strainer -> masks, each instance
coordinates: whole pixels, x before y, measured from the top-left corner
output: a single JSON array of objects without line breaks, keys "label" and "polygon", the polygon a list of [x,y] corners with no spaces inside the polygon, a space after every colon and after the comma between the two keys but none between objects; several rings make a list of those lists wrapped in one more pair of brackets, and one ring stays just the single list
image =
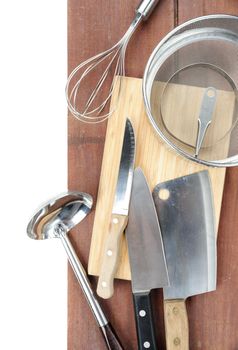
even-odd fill
[{"label": "strainer", "polygon": [[238,165],[238,34],[238,17],[227,15],[210,15],[191,20],[176,28],[165,37],[154,50],[147,64],[143,80],[143,95],[148,116],[153,126],[162,139],[177,152],[187,158],[206,165],[221,167]]}]

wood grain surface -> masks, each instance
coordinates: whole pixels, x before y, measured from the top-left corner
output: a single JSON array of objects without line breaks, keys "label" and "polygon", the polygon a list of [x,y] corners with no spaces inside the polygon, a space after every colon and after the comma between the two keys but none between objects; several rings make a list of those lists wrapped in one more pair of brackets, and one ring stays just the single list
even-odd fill
[{"label": "wood grain surface", "polygon": [[[238,309],[236,305],[238,286],[238,169],[234,168],[227,171],[225,187],[218,238],[218,288],[216,292],[191,298],[187,301],[190,329],[190,349],[215,350],[238,350]],[[134,14],[134,8],[138,5],[138,0],[127,1],[123,0],[68,0],[68,66],[69,72],[81,61],[109,47],[118,40],[128,27]],[[213,13],[223,13],[238,14],[238,0],[161,0],[150,20],[138,29],[128,48],[126,64],[128,76],[142,77],[145,65],[152,50],[163,36],[176,25],[196,16]],[[88,126],[81,123],[69,116],[68,131],[68,147],[69,189],[80,190],[90,193],[95,201],[98,188],[105,134],[106,124]],[[68,282],[68,350],[101,350],[105,349],[100,333],[71,269],[69,267]],[[126,350],[137,350],[135,328],[130,290],[130,283],[125,281],[116,281],[114,297],[108,301],[100,301],[113,326],[116,330]],[[94,213],[93,211],[71,235],[72,241],[83,264],[87,267]],[[160,349],[165,349],[162,296],[160,292],[156,291],[153,296],[158,342]],[[89,277],[95,289],[96,279]]]},{"label": "wood grain surface", "polygon": [[[122,145],[124,134],[126,118],[130,118],[134,131],[136,143],[135,166],[141,167],[146,177],[151,192],[158,183],[204,170],[208,170],[210,175],[214,199],[215,216],[217,225],[219,220],[226,168],[219,168],[209,167],[188,160],[180,156],[170,149],[158,136],[155,132],[146,114],[143,101],[142,90],[142,80],[137,78],[126,77],[122,78],[123,90],[120,97],[120,101],[114,113],[113,117],[108,120],[100,178],[99,187],[95,212],[88,267],[88,272],[92,275],[101,276],[105,267],[105,261],[107,260],[106,266],[112,257],[105,259],[106,251],[106,243],[110,236],[109,230],[120,162]],[[189,97],[190,103],[188,115],[199,115],[200,107],[197,101],[202,99],[203,89],[198,87],[196,88],[189,86],[179,86],[179,90],[183,90],[179,94],[181,100],[185,93]],[[126,239],[124,234],[121,240],[120,258],[115,277],[127,280],[131,278]],[[230,109],[226,108],[226,117],[225,122],[230,123],[233,116],[234,100],[233,96],[229,101]],[[174,102],[176,106],[178,115],[184,107],[180,108],[177,103],[177,92],[172,96],[169,108],[175,110]],[[111,109],[114,110],[117,102],[117,92],[112,94]],[[228,152],[229,144],[229,139],[221,145],[226,158]],[[187,124],[185,120],[185,124],[175,122],[177,133],[181,132]],[[223,106],[218,106],[219,112],[224,113]],[[222,100],[226,99],[227,95],[222,92]],[[186,130],[186,136],[191,133],[191,128]]]}]

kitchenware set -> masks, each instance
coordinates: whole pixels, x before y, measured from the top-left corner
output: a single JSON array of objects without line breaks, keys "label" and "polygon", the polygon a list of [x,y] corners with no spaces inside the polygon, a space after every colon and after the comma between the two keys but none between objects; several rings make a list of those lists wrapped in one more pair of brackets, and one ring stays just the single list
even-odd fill
[{"label": "kitchenware set", "polygon": [[[135,128],[131,116],[127,115],[123,124],[122,147],[118,149],[119,160],[112,205],[107,218],[101,217],[101,221],[108,219],[109,224],[106,229],[104,244],[100,246],[101,260],[96,294],[105,299],[111,298],[114,292],[113,284],[122,258],[121,247],[125,231],[130,269],[136,328],[139,349],[157,349],[156,334],[150,295],[152,289],[163,289],[166,344],[167,350],[189,350],[189,327],[185,301],[189,297],[215,290],[217,265],[216,244],[216,226],[214,195],[214,179],[209,176],[210,171],[201,169],[172,177],[163,182],[159,176],[153,186],[149,176],[152,169],[138,162],[136,141],[139,130]],[[233,166],[238,164],[237,88],[238,78],[234,61],[238,51],[238,17],[223,15],[211,15],[192,20],[176,28],[164,38],[154,50],[147,64],[143,80],[143,95],[146,111],[150,122],[163,141],[182,156],[199,164],[217,167]],[[70,112],[79,120],[91,123],[100,122],[114,115],[122,97],[125,81],[125,55],[128,42],[140,22],[147,19],[159,1],[143,0],[137,9],[135,18],[123,38],[110,49],[80,64],[69,76],[66,88],[67,101]],[[39,209],[28,225],[27,234],[34,239],[60,238],[68,256],[69,261],[99,326],[108,349],[123,349],[118,337],[108,321],[93,292],[85,271],[70,242],[67,233],[85,218],[92,208],[93,201],[90,195],[80,192],[69,192],[48,202]],[[95,79],[95,88],[88,86],[90,92],[86,101],[82,101],[80,91],[84,90],[85,77],[96,72],[102,75]],[[103,92],[103,86],[111,76],[113,80],[108,90]],[[115,104],[107,110],[112,96]],[[100,188],[97,200],[100,206]],[[107,137],[112,138],[114,133],[108,133]],[[191,109],[191,100],[195,101]]]}]

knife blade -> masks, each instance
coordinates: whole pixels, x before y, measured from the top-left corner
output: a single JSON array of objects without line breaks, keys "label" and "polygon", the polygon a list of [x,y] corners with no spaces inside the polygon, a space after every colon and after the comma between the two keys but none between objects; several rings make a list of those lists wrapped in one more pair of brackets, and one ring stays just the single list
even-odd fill
[{"label": "knife blade", "polygon": [[165,257],[162,238],[156,211],[152,196],[145,177],[141,169],[137,168],[134,172],[134,175],[130,205],[128,225],[126,229],[126,236],[128,245],[132,282],[132,289],[138,341],[139,349],[157,349],[153,322],[153,318],[150,300],[150,293],[152,289],[164,287],[169,284],[168,274]]},{"label": "knife blade", "polygon": [[208,172],[203,171],[190,175],[186,176],[157,185],[153,191],[153,195],[162,233],[170,281],[170,286],[164,289],[164,312],[165,320],[167,349],[170,350],[180,349],[189,350],[189,330],[185,301],[188,297],[199,294],[215,290],[216,286],[216,236],[212,189]]},{"label": "knife blade", "polygon": [[118,176],[116,188],[109,229],[109,233],[105,243],[104,252],[97,288],[97,294],[106,300],[112,296],[114,291],[113,282],[116,271],[118,266],[120,249],[121,238],[128,221],[128,216],[129,206],[133,176],[135,153],[135,139],[132,124],[128,118],[126,122],[121,157]]}]

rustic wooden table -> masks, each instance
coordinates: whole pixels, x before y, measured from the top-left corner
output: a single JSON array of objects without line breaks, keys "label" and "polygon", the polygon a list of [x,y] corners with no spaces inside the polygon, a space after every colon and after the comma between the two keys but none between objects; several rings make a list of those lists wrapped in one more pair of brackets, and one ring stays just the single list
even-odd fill
[{"label": "rustic wooden table", "polygon": [[[218,287],[216,292],[190,298],[187,303],[190,328],[190,349],[215,350],[238,350],[238,308],[236,304],[238,289],[238,168],[227,169],[218,240]],[[100,0],[68,0],[68,64],[69,72],[80,62],[91,56],[108,48],[120,38],[128,27],[134,14],[134,10],[138,4],[138,0]],[[163,36],[180,23],[198,16],[216,13],[238,14],[238,0],[161,0],[149,21],[139,28],[129,44],[126,63],[128,76],[142,77],[145,65],[153,49]],[[69,116],[68,131],[68,159],[69,189],[80,190],[90,193],[96,201],[104,142],[106,124],[88,126]],[[68,277],[68,350],[103,350],[105,347],[96,324],[70,267]],[[126,350],[136,350],[137,346],[130,283],[117,280],[114,297],[107,301],[100,301],[110,320],[117,332]],[[81,223],[80,230],[74,230],[71,234],[72,241],[83,264],[87,265],[94,214],[94,211]],[[154,309],[157,310],[156,317],[156,325],[158,340],[161,349],[165,349],[165,343],[161,291],[154,291],[153,296]],[[89,278],[96,289],[96,278]]]}]

